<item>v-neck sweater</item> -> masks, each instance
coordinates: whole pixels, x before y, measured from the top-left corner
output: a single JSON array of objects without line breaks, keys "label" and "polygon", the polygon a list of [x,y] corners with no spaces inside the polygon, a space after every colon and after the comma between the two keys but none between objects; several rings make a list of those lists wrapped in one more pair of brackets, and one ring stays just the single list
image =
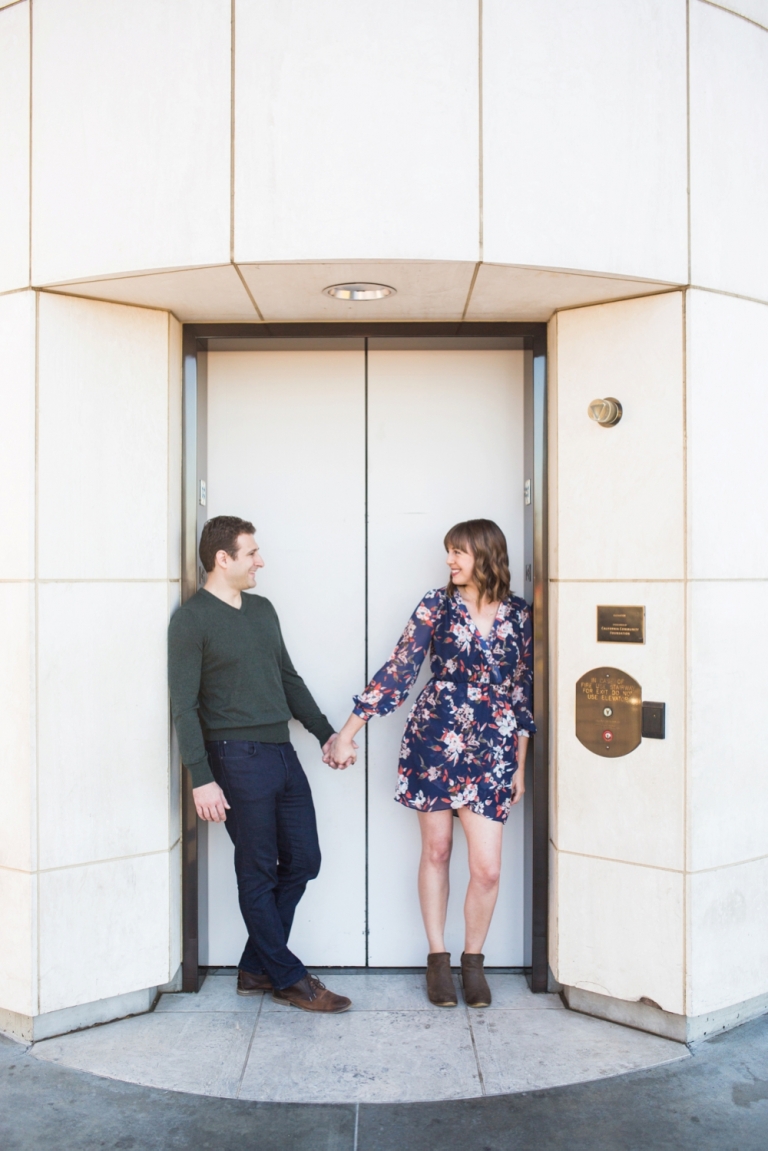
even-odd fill
[{"label": "v-neck sweater", "polygon": [[205,746],[205,741],[233,740],[278,743],[289,742],[288,720],[293,716],[324,745],[334,731],[291,662],[284,643],[276,610],[266,597],[243,593],[241,608],[235,608],[202,588],[176,611],[169,625],[169,682],[173,715],[183,764],[189,769],[194,788],[213,781]]}]

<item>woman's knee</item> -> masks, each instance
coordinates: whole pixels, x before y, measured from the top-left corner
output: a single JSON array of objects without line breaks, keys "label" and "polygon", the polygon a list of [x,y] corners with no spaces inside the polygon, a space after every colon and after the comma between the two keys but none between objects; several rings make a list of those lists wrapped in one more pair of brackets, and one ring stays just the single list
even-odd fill
[{"label": "woman's knee", "polygon": [[448,865],[451,857],[452,843],[451,839],[444,839],[440,838],[429,841],[423,844],[422,851],[422,860],[433,867],[444,867]]},{"label": "woman's knee", "polygon": [[498,885],[500,878],[500,863],[495,861],[486,860],[474,864],[470,863],[470,873],[471,879],[485,890],[492,890]]}]

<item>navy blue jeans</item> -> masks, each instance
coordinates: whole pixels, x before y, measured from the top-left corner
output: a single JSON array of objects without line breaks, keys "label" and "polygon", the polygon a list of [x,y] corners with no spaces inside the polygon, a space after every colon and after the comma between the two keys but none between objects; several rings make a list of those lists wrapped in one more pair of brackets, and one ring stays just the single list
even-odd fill
[{"label": "navy blue jeans", "polygon": [[321,860],[313,802],[309,783],[292,745],[241,741],[213,741],[206,744],[211,771],[230,804],[225,825],[235,848],[235,867],[241,911],[249,937],[239,967],[253,974],[267,973],[276,989],[288,987],[306,975],[306,968],[287,946],[295,910],[308,882],[318,875]]}]

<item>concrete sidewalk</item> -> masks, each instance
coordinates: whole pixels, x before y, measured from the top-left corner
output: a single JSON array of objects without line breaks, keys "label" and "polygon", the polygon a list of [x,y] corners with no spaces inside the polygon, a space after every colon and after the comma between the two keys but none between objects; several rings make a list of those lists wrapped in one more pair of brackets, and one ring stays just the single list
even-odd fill
[{"label": "concrete sidewalk", "polygon": [[697,1046],[688,1058],[634,1073],[563,1087],[467,1100],[401,1104],[280,1104],[217,1098],[143,1087],[91,1075],[38,1059],[20,1045],[0,1039],[0,1147],[5,1151],[110,1151],[176,1151],[516,1151],[765,1151],[768,1146],[768,1018],[763,1018]]},{"label": "concrete sidewalk", "polygon": [[311,1015],[274,1001],[270,995],[238,997],[233,969],[214,969],[198,994],[163,994],[153,1012],[34,1044],[35,1057],[72,1068],[142,1085],[222,1097],[286,1103],[401,1103],[464,1099],[551,1087],[616,1075],[688,1057],[686,1045],[567,1010],[558,995],[532,994],[523,975],[490,973],[493,1007],[475,1011],[465,1008],[457,980],[458,1008],[437,1009],[427,1000],[424,973],[345,969],[318,972],[331,988],[352,998],[352,1010],[337,1016]]}]

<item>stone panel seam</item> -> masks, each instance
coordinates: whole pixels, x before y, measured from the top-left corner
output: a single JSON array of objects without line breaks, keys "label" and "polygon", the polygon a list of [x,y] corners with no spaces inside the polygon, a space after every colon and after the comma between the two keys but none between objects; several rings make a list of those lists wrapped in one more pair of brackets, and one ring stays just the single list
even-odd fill
[{"label": "stone panel seam", "polygon": [[[633,579],[612,577],[578,578],[550,578],[550,583],[576,584],[685,584],[708,583],[731,583],[735,582],[750,583],[764,583],[768,581],[768,576],[701,576],[687,578],[681,577],[658,578],[654,577]],[[11,580],[1,582],[16,582]]]},{"label": "stone panel seam", "polygon": [[[179,583],[178,579],[171,580],[161,577],[147,577],[125,578],[108,577],[104,578],[71,578],[62,577],[58,578],[42,578],[37,581],[40,585],[55,584],[155,584],[161,585]],[[0,581],[1,582],[22,582],[20,581]]]},{"label": "stone panel seam", "polygon": [[[687,411],[688,357],[688,292],[682,295],[682,418],[683,547],[684,583],[683,628],[684,671],[682,740],[683,746],[683,816],[682,841],[684,865],[687,871],[689,864],[690,822],[689,722],[690,674],[691,670],[689,628],[688,624],[690,552],[688,493],[689,478],[688,465]],[[684,1010],[688,1013],[691,991],[689,976],[690,968],[689,956],[688,885],[685,881],[683,888],[682,960],[683,982],[682,990]],[[690,254],[690,187],[689,183],[689,262]]]},{"label": "stone panel seam", "polygon": [[172,848],[162,847],[151,851],[131,853],[115,857],[108,857],[37,869],[39,875],[47,874],[80,868],[96,867],[123,861],[157,856],[170,855]]},{"label": "stone panel seam", "polygon": [[[0,296],[3,297],[30,291],[29,285],[25,285],[14,289],[8,289],[0,292]],[[20,2],[26,2],[26,0],[20,0]]]},{"label": "stone panel seam", "polygon": [[232,265],[238,276],[248,297],[254,308],[260,321],[265,322],[265,318],[241,270],[238,264],[233,261]]},{"label": "stone panel seam", "polygon": [[28,177],[28,285],[32,284],[32,246],[33,170],[33,75],[33,21],[32,0],[29,0],[28,20],[29,24],[29,96],[28,107],[29,111],[28,138],[28,161],[27,165]]},{"label": "stone panel seam", "polygon": [[483,87],[484,83],[483,74],[483,0],[478,0],[478,250],[479,262],[483,261],[484,247],[484,145],[483,119],[484,113]]},{"label": "stone panel seam", "polygon": [[248,1046],[243,1063],[242,1070],[238,1082],[237,1090],[235,1094],[235,1098],[239,1099],[244,1079],[247,1069],[255,1037],[263,1008],[264,1000],[264,995],[262,995],[253,1025],[252,1031]]},{"label": "stone panel seam", "polygon": [[651,577],[645,578],[641,577],[633,578],[609,577],[571,578],[566,577],[558,578],[551,577],[549,583],[578,584],[664,584],[677,583],[682,584],[686,582],[685,577]]},{"label": "stone panel seam", "polygon": [[[34,286],[33,290],[46,294],[61,296],[73,300],[83,300],[101,303],[115,307],[126,308],[133,308],[174,315],[177,320],[179,319],[170,308],[138,303],[129,303],[95,295],[69,292],[48,286]],[[70,285],[64,284],[61,288],[77,286],[74,283]],[[111,279],[98,282],[112,282]],[[118,279],[121,277],[113,277],[112,279]],[[187,269],[176,269],[182,271]]]},{"label": "stone panel seam", "polygon": [[[39,739],[39,524],[40,440],[40,393],[39,362],[40,294],[35,292],[34,348],[35,440],[34,483],[34,612],[33,623],[34,633],[33,648],[34,670],[34,799],[33,806],[35,827],[34,832],[35,854],[34,864],[39,877],[40,849],[39,796],[40,792]],[[35,932],[34,951],[35,962],[34,983],[35,991],[34,1012],[39,1014],[41,997],[40,973],[41,969],[41,943],[40,903],[36,884],[34,914]]]},{"label": "stone panel seam", "polygon": [[[618,297],[609,297],[604,299],[558,307],[553,315],[578,310],[603,306],[607,306],[639,299],[644,299],[684,291],[689,285],[679,283],[667,286],[661,285],[657,287],[652,281],[648,286],[652,289],[647,292],[639,292]],[[592,278],[607,278],[603,273],[573,273],[569,272],[565,274],[588,276]],[[628,275],[625,279],[635,279]],[[550,269],[540,269],[545,271]]]},{"label": "stone panel seam", "polygon": [[[171,530],[171,496],[172,488],[171,465],[171,423],[172,419],[171,398],[173,393],[172,378],[172,317],[168,312],[166,328],[167,351],[166,360],[166,510],[165,516],[166,526],[166,542],[165,549],[166,565],[168,565],[170,551],[169,547]],[[171,778],[172,767],[171,756],[171,721],[170,708],[166,707],[166,746],[167,750],[166,773],[166,799],[167,839],[170,840],[172,823],[171,802],[172,793]],[[173,877],[170,866],[172,847],[169,851],[168,899],[168,926],[167,935],[169,980],[171,978],[172,958],[171,951],[173,895]],[[167,579],[164,583],[168,586]]]},{"label": "stone panel seam", "polygon": [[235,71],[236,49],[236,32],[235,28],[236,14],[235,0],[230,0],[230,149],[229,228],[229,249],[230,261],[234,266],[235,228]]},{"label": "stone panel seam", "polygon": [[[68,287],[85,286],[93,284],[121,282],[128,280],[144,279],[179,272],[215,270],[228,267],[228,262],[216,262],[205,264],[191,264],[168,266],[144,270],[127,270],[97,275],[91,275],[69,279],[62,281],[55,281],[39,286],[39,290],[48,290],[53,291],[62,290]],[[124,304],[120,301],[108,300],[104,302],[130,307],[147,307],[152,310],[165,311],[170,310],[157,305]]]},{"label": "stone panel seam", "polygon": [[691,75],[690,64],[690,0],[686,0],[686,151],[686,206],[687,218],[686,222],[687,236],[687,278],[690,285],[692,270],[692,262],[691,241],[692,235],[691,218],[691,86],[690,79]]},{"label": "stone panel seam", "polygon": [[31,877],[37,875],[37,870],[34,868],[27,869],[18,867],[14,867],[9,865],[0,863],[0,872],[7,872]]},{"label": "stone panel seam", "polygon": [[674,868],[642,862],[616,858],[576,851],[562,847],[557,849],[561,855],[569,855],[575,857],[619,864],[623,866],[642,868],[648,870],[659,871],[684,877],[686,874],[685,868]]},{"label": "stone panel seam", "polygon": [[[527,270],[552,272],[564,275],[603,279],[635,284],[643,284],[660,289],[659,294],[664,294],[665,290],[680,291],[688,285],[678,280],[664,280],[628,272],[601,271],[595,268],[578,268],[554,265],[534,265],[515,262],[493,261],[483,261],[490,267],[497,267]],[[591,303],[574,305],[577,307],[589,307],[596,306]],[[558,311],[571,309],[559,307]],[[618,302],[612,299],[607,302]]]},{"label": "stone panel seam", "polygon": [[472,296],[482,262],[478,261],[475,266],[469,287],[461,319],[462,324],[466,319],[470,305]]},{"label": "stone panel seam", "polygon": [[720,10],[728,15],[744,21],[760,29],[761,31],[768,32],[768,27],[741,13],[717,3],[712,0],[699,0],[699,2]]},{"label": "stone panel seam", "polygon": [[768,306],[768,299],[764,299],[759,297],[754,297],[740,293],[692,283],[688,285],[688,290],[706,292],[710,294],[715,294],[738,299],[748,302],[756,303],[764,306]]},{"label": "stone panel seam", "polygon": [[763,861],[768,859],[768,853],[753,857],[715,865],[709,867],[694,869],[688,869],[687,874],[691,877],[718,871],[722,871],[734,868],[746,866]]}]

